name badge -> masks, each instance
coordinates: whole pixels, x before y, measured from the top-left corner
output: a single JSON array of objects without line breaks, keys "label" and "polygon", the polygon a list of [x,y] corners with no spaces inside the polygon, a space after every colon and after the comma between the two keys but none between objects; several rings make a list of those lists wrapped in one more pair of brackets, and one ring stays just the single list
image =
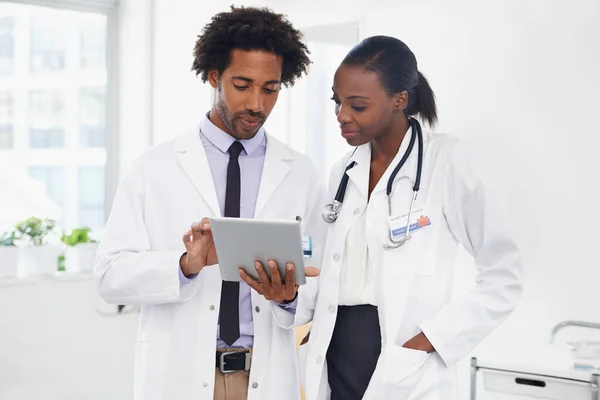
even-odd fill
[{"label": "name badge", "polygon": [[[409,233],[425,227],[431,225],[431,221],[428,213],[425,207],[421,207],[413,210],[410,220]],[[392,238],[396,239],[406,234],[408,212],[398,216],[392,216],[388,218],[389,227]]]},{"label": "name badge", "polygon": [[303,253],[306,258],[312,257],[312,237],[310,236],[303,236],[302,239]]}]

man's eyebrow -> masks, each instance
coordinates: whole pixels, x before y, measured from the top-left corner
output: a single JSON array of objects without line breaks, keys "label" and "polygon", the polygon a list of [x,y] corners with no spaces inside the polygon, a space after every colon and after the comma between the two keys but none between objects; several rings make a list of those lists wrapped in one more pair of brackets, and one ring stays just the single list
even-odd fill
[{"label": "man's eyebrow", "polygon": [[[233,76],[232,79],[241,80],[250,83],[254,83],[254,80],[250,78],[242,76]],[[269,80],[264,83],[264,85],[279,84],[282,82],[279,80]]]},{"label": "man's eyebrow", "polygon": [[254,81],[250,78],[242,76],[233,76],[232,79],[242,80],[247,82],[249,83],[253,83]]}]

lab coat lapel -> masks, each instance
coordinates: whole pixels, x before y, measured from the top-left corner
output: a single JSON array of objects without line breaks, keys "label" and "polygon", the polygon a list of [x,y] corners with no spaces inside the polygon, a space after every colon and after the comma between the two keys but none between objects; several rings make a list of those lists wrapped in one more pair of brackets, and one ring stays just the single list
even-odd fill
[{"label": "lab coat lapel", "polygon": [[210,168],[205,150],[200,137],[199,130],[197,130],[185,135],[180,138],[175,142],[173,147],[175,152],[179,153],[178,160],[182,168],[207,204],[214,215],[221,215],[221,213]]},{"label": "lab coat lapel", "polygon": [[290,171],[291,167],[290,163],[294,158],[289,149],[282,143],[270,135],[267,135],[267,145],[264,164],[261,179],[255,210],[255,218],[259,217],[262,211],[277,188],[283,181]]},{"label": "lab coat lapel", "polygon": [[[336,193],[343,176],[345,168],[352,162],[356,162],[355,166],[347,171],[349,179],[339,216],[336,222],[330,225],[330,230],[328,236],[328,244],[331,240],[331,248],[335,249],[339,249],[338,256],[344,248],[347,234],[358,218],[360,213],[355,210],[363,210],[367,203],[368,193],[368,186],[370,162],[370,145],[359,146],[342,168],[336,171],[337,177],[333,186],[331,187],[332,195]],[[338,275],[341,268],[341,263],[333,263],[327,266],[335,270]]]},{"label": "lab coat lapel", "polygon": [[370,167],[370,159],[371,155],[370,144],[366,144],[357,148],[353,155],[347,162],[346,166],[353,162],[357,162],[355,166],[347,171],[349,178],[349,186],[354,185],[366,203],[368,196],[368,191]]}]

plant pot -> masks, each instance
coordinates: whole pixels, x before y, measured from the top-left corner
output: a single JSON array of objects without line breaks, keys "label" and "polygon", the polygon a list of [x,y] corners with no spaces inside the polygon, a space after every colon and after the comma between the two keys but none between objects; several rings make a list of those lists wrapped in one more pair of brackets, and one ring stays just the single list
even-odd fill
[{"label": "plant pot", "polygon": [[65,253],[66,270],[69,272],[79,271],[84,272],[89,272],[93,271],[98,243],[80,243],[74,246],[68,246]]},{"label": "plant pot", "polygon": [[26,275],[52,275],[56,273],[58,269],[58,258],[62,251],[60,246],[54,245],[33,246],[31,245],[23,247],[21,253],[19,261],[19,273]]},{"label": "plant pot", "polygon": [[20,251],[19,247],[11,246],[0,246],[0,278],[11,278],[17,276]]}]

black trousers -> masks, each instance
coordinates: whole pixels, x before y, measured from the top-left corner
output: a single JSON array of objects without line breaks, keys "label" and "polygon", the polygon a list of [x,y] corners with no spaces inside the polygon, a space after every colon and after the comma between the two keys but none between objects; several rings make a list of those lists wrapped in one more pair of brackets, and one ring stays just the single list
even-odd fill
[{"label": "black trousers", "polygon": [[361,400],[367,388],[381,352],[381,335],[377,307],[370,305],[358,305],[356,306],[339,306],[333,334],[327,354],[328,379],[331,390],[331,400]]}]

